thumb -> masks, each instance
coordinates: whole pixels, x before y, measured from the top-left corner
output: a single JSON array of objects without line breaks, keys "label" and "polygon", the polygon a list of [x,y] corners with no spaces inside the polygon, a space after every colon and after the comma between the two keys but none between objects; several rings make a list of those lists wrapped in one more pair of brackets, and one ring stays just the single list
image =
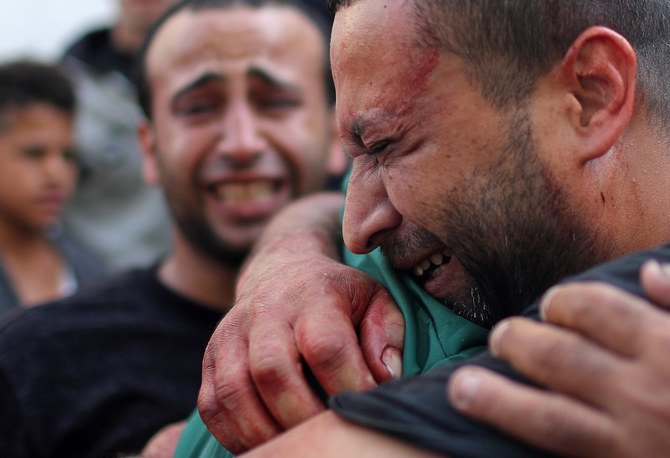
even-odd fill
[{"label": "thumb", "polygon": [[370,304],[360,324],[360,342],[362,353],[371,372],[378,383],[394,378],[400,377],[402,373],[402,354],[404,346],[405,328],[404,316],[386,289],[381,289],[371,297]]},{"label": "thumb", "polygon": [[670,264],[661,264],[655,260],[649,260],[642,266],[640,275],[642,284],[645,292],[657,305],[670,309]]}]

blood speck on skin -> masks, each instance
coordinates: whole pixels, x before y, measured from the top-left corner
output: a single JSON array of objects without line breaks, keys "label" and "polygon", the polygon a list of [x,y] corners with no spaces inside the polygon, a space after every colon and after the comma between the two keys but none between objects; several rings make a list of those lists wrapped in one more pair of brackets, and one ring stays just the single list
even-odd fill
[{"label": "blood speck on skin", "polygon": [[601,199],[603,203],[603,205],[606,201],[604,194],[602,192],[600,193]]}]

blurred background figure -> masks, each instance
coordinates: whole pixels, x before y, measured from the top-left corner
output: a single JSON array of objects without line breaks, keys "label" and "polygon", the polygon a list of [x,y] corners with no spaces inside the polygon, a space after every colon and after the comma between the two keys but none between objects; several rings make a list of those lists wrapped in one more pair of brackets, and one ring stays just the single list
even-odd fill
[{"label": "blurred background figure", "polygon": [[73,147],[73,121],[75,102],[73,91],[68,80],[56,67],[30,61],[17,61],[0,65],[0,314],[20,305],[29,306],[68,295],[76,290],[79,285],[101,277],[101,264],[72,241],[65,238],[57,223],[75,186],[77,167]]},{"label": "blurred background figure", "polygon": [[112,271],[150,264],[169,250],[171,222],[160,190],[148,185],[143,181],[141,169],[142,159],[136,134],[141,115],[136,103],[133,79],[135,55],[149,27],[174,0],[118,0],[119,11],[115,24],[87,32],[66,50],[61,66],[74,83],[79,105],[75,124],[77,148],[80,155],[80,171],[77,189],[64,217],[65,226],[73,236],[102,259]]},{"label": "blurred background figure", "polygon": [[232,304],[240,264],[272,216],[296,197],[321,190],[331,174],[340,176],[346,163],[333,118],[334,93],[327,55],[331,16],[322,2],[317,8],[304,0],[185,0],[176,4],[147,34],[138,55],[144,77],[139,78],[139,95],[146,119],[139,125],[147,181],[163,189],[175,221],[174,250],[151,267],[129,269],[63,300],[12,314],[0,324],[0,457],[112,457],[138,453],[160,428],[186,418],[195,406],[201,379],[203,354],[213,329]]}]

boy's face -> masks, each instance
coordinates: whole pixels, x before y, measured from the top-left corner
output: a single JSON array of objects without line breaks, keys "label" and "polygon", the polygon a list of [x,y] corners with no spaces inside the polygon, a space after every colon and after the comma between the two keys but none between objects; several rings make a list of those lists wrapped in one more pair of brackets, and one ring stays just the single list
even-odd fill
[{"label": "boy's face", "polygon": [[3,128],[0,132],[0,222],[19,226],[26,230],[39,230],[58,219],[74,188],[77,171],[73,149],[73,131],[72,116],[48,105],[37,103],[26,107],[9,109],[4,116]]}]

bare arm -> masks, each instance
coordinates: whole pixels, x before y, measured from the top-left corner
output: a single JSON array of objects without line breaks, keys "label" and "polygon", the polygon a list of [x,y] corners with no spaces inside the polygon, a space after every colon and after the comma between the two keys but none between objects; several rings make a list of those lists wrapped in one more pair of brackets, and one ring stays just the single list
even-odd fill
[{"label": "bare arm", "polygon": [[369,275],[340,264],[339,249],[341,242],[339,217],[344,200],[341,195],[332,193],[309,197],[290,206],[271,222],[254,253],[244,268],[238,283],[236,304],[220,324],[211,339],[203,361],[203,381],[198,402],[201,417],[215,437],[231,451],[239,453],[322,411],[324,407],[318,393],[305,377],[305,365],[309,368],[325,392],[330,395],[343,390],[364,390],[390,377],[389,366],[399,375],[404,327],[403,318],[385,289]]},{"label": "bare arm", "polygon": [[464,413],[491,424],[525,441],[555,452],[577,456],[600,457],[661,456],[670,451],[670,366],[667,355],[670,342],[670,269],[652,261],[642,268],[641,279],[645,292],[661,308],[653,307],[647,301],[602,283],[577,283],[556,288],[543,299],[542,308],[547,324],[514,318],[496,328],[491,337],[492,350],[526,376],[554,391],[542,391],[519,385],[485,370],[472,367],[464,368],[452,378],[448,392],[452,403]]},{"label": "bare arm", "polygon": [[381,458],[432,457],[439,456],[384,435],[377,433],[372,430],[363,428],[343,420],[330,411],[321,414],[262,446],[243,456],[250,458],[275,457],[280,456],[303,457],[337,458],[350,456],[370,458],[377,457]]},{"label": "bare arm", "polygon": [[156,458],[173,457],[175,453],[179,439],[186,425],[185,421],[172,424],[166,426],[157,432],[149,441],[141,453],[140,458]]}]

